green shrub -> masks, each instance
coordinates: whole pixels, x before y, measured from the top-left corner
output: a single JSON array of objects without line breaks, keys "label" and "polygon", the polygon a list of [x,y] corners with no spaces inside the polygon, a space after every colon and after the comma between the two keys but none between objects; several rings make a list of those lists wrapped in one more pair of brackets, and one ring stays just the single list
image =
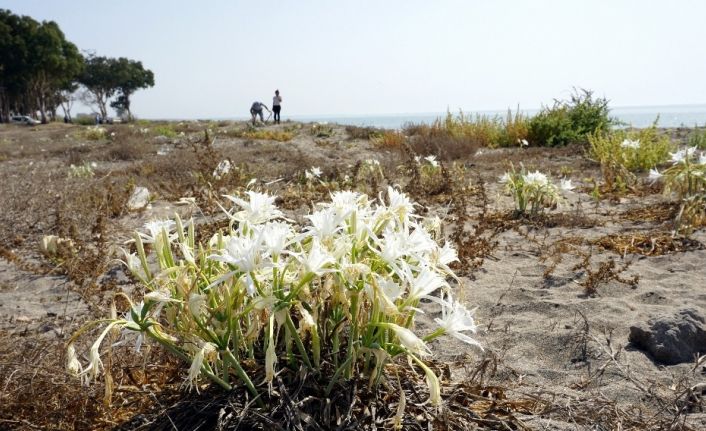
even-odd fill
[{"label": "green shrub", "polygon": [[242,137],[245,138],[259,140],[272,140],[282,142],[290,141],[294,136],[292,132],[283,131],[275,130],[268,130],[255,129],[251,130],[248,130],[242,133]]},{"label": "green shrub", "polygon": [[589,153],[591,157],[602,165],[613,164],[618,164],[633,172],[644,171],[663,163],[668,159],[672,145],[668,136],[660,133],[654,123],[651,127],[634,131],[619,130],[612,132],[598,132],[587,135],[590,146]]},{"label": "green shrub", "polygon": [[95,125],[97,126],[89,126],[84,130],[82,135],[84,139],[90,140],[94,141],[103,139],[107,137],[107,130],[101,126]]},{"label": "green shrub", "polygon": [[529,141],[536,145],[549,146],[561,146],[573,143],[586,143],[588,134],[608,131],[616,122],[609,117],[608,99],[602,98],[594,98],[591,91],[582,89],[573,93],[568,101],[555,100],[552,107],[545,107],[529,121]]},{"label": "green shrub", "polygon": [[533,216],[539,213],[545,208],[551,208],[555,206],[562,197],[561,192],[569,192],[574,189],[571,180],[562,179],[559,186],[558,186],[546,175],[538,171],[532,172],[526,171],[523,165],[519,172],[511,165],[511,169],[500,178],[500,183],[504,184],[506,192],[512,196],[515,203],[515,214],[527,214]]},{"label": "green shrub", "polygon": [[155,125],[151,131],[157,136],[164,136],[168,138],[174,138],[178,136],[177,131],[173,128],[171,124],[162,124],[160,125]]},{"label": "green shrub", "polygon": [[474,153],[478,148],[485,147],[491,148],[516,146],[527,140],[529,128],[529,118],[518,110],[514,113],[509,109],[505,119],[499,116],[490,116],[479,114],[472,116],[468,115],[461,111],[456,115],[448,112],[445,118],[439,118],[430,125],[424,124],[406,124],[403,129],[405,134],[414,138],[410,141],[414,151],[419,154],[437,154],[445,159],[452,159],[466,157]]},{"label": "green shrub", "polygon": [[381,135],[372,138],[372,142],[379,147],[385,149],[399,149],[405,144],[406,138],[404,134],[400,132],[392,130],[384,131]]},{"label": "green shrub", "polygon": [[315,137],[324,138],[331,137],[334,133],[333,127],[325,123],[313,123],[310,128],[310,134]]},{"label": "green shrub", "polygon": [[80,125],[88,126],[96,124],[95,123],[95,119],[94,117],[82,115],[73,119],[73,123]]},{"label": "green shrub", "polygon": [[590,145],[589,156],[600,164],[604,181],[610,190],[623,189],[635,180],[634,172],[644,172],[665,162],[669,157],[669,153],[672,147],[669,137],[658,132],[655,121],[651,127],[634,131],[621,130],[610,132],[595,132],[587,136]]},{"label": "green shrub", "polygon": [[696,147],[702,150],[706,150],[706,128],[701,129],[695,128],[695,130],[689,135],[688,140],[688,146]]}]

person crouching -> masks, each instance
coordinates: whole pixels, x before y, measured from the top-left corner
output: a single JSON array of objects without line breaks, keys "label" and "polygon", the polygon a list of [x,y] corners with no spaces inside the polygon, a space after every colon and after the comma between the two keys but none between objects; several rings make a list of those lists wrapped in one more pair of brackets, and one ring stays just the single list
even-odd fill
[{"label": "person crouching", "polygon": [[256,123],[256,117],[259,116],[261,122],[265,122],[263,114],[263,109],[271,113],[268,107],[264,104],[256,100],[251,106],[250,111],[252,118],[252,122],[254,126]]}]

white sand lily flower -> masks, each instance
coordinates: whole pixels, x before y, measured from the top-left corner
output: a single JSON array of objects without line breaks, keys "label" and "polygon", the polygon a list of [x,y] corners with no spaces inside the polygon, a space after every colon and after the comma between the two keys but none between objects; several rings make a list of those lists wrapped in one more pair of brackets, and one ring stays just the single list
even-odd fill
[{"label": "white sand lily flower", "polygon": [[450,243],[446,242],[443,247],[437,247],[429,254],[429,263],[439,270],[448,274],[454,276],[453,272],[448,265],[453,262],[459,261],[457,251]]},{"label": "white sand lily flower", "polygon": [[177,237],[176,233],[172,233],[172,231],[176,226],[176,222],[172,220],[153,220],[145,223],[144,228],[149,232],[145,233],[139,233],[139,235],[142,239],[144,243],[155,243],[165,231],[170,241]]},{"label": "white sand lily flower", "polygon": [[335,259],[323,248],[317,238],[313,238],[309,252],[302,256],[298,256],[300,263],[302,263],[305,269],[306,273],[312,273],[318,276],[320,276],[327,272],[331,272],[332,271],[326,268],[335,263]]},{"label": "white sand lily flower", "polygon": [[322,174],[322,170],[318,167],[313,167],[309,170],[305,170],[305,176],[307,180],[311,180],[318,179],[320,178]]},{"label": "white sand lily flower", "polygon": [[189,389],[195,388],[198,394],[198,388],[197,383],[204,361],[216,353],[217,346],[207,341],[197,352],[192,360],[186,383]]},{"label": "white sand lily flower", "polygon": [[403,268],[409,285],[409,300],[415,301],[429,295],[441,287],[447,287],[448,285],[444,279],[436,272],[432,270],[427,266],[423,266],[417,274],[413,275],[408,265]]},{"label": "white sand lily flower", "polygon": [[393,323],[387,323],[383,325],[390,329],[392,329],[399,340],[402,347],[403,347],[413,354],[422,357],[431,355],[431,352],[425,342],[420,338],[415,335],[413,331]]},{"label": "white sand lily flower", "polygon": [[630,149],[634,149],[636,150],[640,148],[640,141],[639,139],[635,140],[628,139],[624,139],[620,146],[623,148]]},{"label": "white sand lily flower", "polygon": [[649,172],[648,179],[652,184],[660,180],[663,176],[656,168],[652,168]]},{"label": "white sand lily flower", "polygon": [[401,235],[388,231],[383,234],[383,239],[377,241],[380,247],[379,255],[386,263],[392,266],[396,265],[398,259],[406,255],[407,253],[405,238]]},{"label": "white sand lily flower", "polygon": [[292,227],[288,223],[279,221],[265,223],[258,234],[263,238],[265,248],[273,255],[280,255],[286,248],[288,243],[293,235]]},{"label": "white sand lily flower", "polygon": [[85,368],[83,370],[81,375],[88,375],[91,380],[96,380],[98,376],[103,368],[103,364],[100,358],[100,351],[99,353],[100,346],[103,340],[113,327],[119,324],[124,324],[124,321],[114,321],[109,323],[90,348],[89,353],[89,365]]},{"label": "white sand lily flower", "polygon": [[136,253],[131,253],[124,249],[121,249],[125,257],[124,263],[132,274],[141,279],[146,279],[146,275],[140,259]]},{"label": "white sand lily flower", "polygon": [[272,389],[272,384],[275,374],[275,368],[277,361],[277,356],[275,348],[276,343],[273,334],[273,322],[274,318],[270,317],[268,324],[268,333],[270,334],[268,338],[268,344],[265,355],[265,379],[264,381],[268,383],[268,387],[271,393]]},{"label": "white sand lily flower", "polygon": [[423,158],[433,167],[435,167],[435,168],[439,166],[436,156],[432,155],[430,155],[426,157]]},{"label": "white sand lily flower", "polygon": [[388,207],[390,211],[398,215],[402,218],[404,218],[408,215],[414,213],[414,206],[410,199],[403,193],[396,190],[393,187],[389,186],[387,191],[389,202]]},{"label": "white sand lily flower", "polygon": [[328,206],[335,208],[341,216],[346,217],[353,211],[359,211],[360,209],[368,206],[366,196],[354,191],[339,191],[331,194],[331,204]]},{"label": "white sand lily flower", "polygon": [[481,347],[480,343],[462,332],[466,332],[477,333],[477,327],[473,318],[473,312],[468,310],[459,302],[454,300],[449,293],[446,300],[441,300],[442,308],[442,317],[434,319],[437,324],[448,334],[470,345]]},{"label": "white sand lily flower", "polygon": [[179,246],[180,249],[183,257],[186,262],[192,265],[196,265],[194,254],[192,249],[188,244],[184,243],[180,243]]},{"label": "white sand lily flower", "polygon": [[538,171],[534,171],[536,172],[531,172],[524,175],[523,179],[526,184],[532,186],[541,187],[546,186],[550,183],[546,175]]},{"label": "white sand lily flower", "polygon": [[264,248],[261,240],[261,235],[257,235],[255,238],[238,236],[230,236],[227,241],[225,248],[222,250],[220,255],[210,255],[209,259],[218,261],[233,265],[243,272],[249,273],[268,265],[267,255],[268,251]]},{"label": "white sand lily flower", "polygon": [[149,302],[155,302],[159,304],[164,304],[170,302],[180,302],[180,301],[171,297],[171,291],[167,288],[163,288],[154,290],[144,295],[144,301]]},{"label": "white sand lily flower", "polygon": [[323,240],[332,236],[342,228],[341,224],[345,217],[339,213],[336,208],[330,207],[317,211],[305,217],[311,222],[311,226],[306,228],[307,233],[320,239]]},{"label": "white sand lily flower", "polygon": [[697,150],[697,147],[693,146],[692,147],[688,147],[684,149],[681,149],[673,153],[670,153],[671,160],[673,164],[683,163],[694,156]]},{"label": "white sand lily flower", "polygon": [[191,314],[195,317],[199,318],[205,312],[206,308],[206,303],[207,297],[203,294],[194,293],[190,293],[188,301],[188,307]]},{"label": "white sand lily flower", "polygon": [[566,179],[562,178],[560,181],[560,189],[566,192],[570,192],[572,191],[576,188],[575,187],[572,183],[572,179]]},{"label": "white sand lily flower", "polygon": [[224,159],[219,163],[214,171],[213,171],[212,175],[217,181],[229,174],[232,168],[232,164],[228,159]]},{"label": "white sand lily flower", "polygon": [[261,224],[271,220],[284,217],[282,213],[274,204],[276,197],[265,193],[261,193],[253,191],[246,191],[250,200],[246,200],[233,196],[225,195],[225,197],[231,201],[237,206],[242,209],[232,215],[233,219],[240,222],[246,222],[252,224]]},{"label": "white sand lily flower", "polygon": [[499,183],[504,184],[508,183],[511,179],[511,177],[510,173],[506,172],[506,173],[499,177]]},{"label": "white sand lily flower", "polygon": [[71,375],[75,377],[80,377],[82,384],[88,384],[88,376],[83,373],[83,367],[77,357],[73,343],[70,343],[67,348],[67,352],[66,371]]},{"label": "white sand lily flower", "polygon": [[706,165],[706,152],[701,152],[699,156],[699,158],[697,163],[701,165]]}]

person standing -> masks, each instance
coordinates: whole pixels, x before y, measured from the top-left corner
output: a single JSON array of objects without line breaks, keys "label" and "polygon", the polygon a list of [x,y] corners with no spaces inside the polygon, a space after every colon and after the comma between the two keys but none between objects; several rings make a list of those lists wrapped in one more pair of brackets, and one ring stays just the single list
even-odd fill
[{"label": "person standing", "polygon": [[273,105],[274,121],[275,125],[280,123],[280,118],[281,106],[282,98],[278,89],[275,91],[275,95],[273,98]]}]

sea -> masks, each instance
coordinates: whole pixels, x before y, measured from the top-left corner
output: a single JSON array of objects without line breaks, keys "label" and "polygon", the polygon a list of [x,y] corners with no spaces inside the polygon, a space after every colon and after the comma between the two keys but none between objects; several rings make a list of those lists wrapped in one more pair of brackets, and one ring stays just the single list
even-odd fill
[{"label": "sea", "polygon": [[[658,127],[668,128],[683,127],[706,127],[706,104],[700,105],[643,106],[637,107],[618,107],[610,109],[610,116],[620,121],[620,127],[634,127],[639,128],[650,127],[656,120]],[[431,123],[438,118],[446,116],[446,112],[431,113],[394,114],[355,116],[341,116],[311,115],[286,117],[296,121],[309,122],[333,123],[390,129],[400,129],[406,124]],[[508,111],[464,111],[464,115],[474,116],[478,114],[492,117],[497,116],[505,118]],[[536,110],[520,110],[527,115],[533,115],[540,111]]]}]

